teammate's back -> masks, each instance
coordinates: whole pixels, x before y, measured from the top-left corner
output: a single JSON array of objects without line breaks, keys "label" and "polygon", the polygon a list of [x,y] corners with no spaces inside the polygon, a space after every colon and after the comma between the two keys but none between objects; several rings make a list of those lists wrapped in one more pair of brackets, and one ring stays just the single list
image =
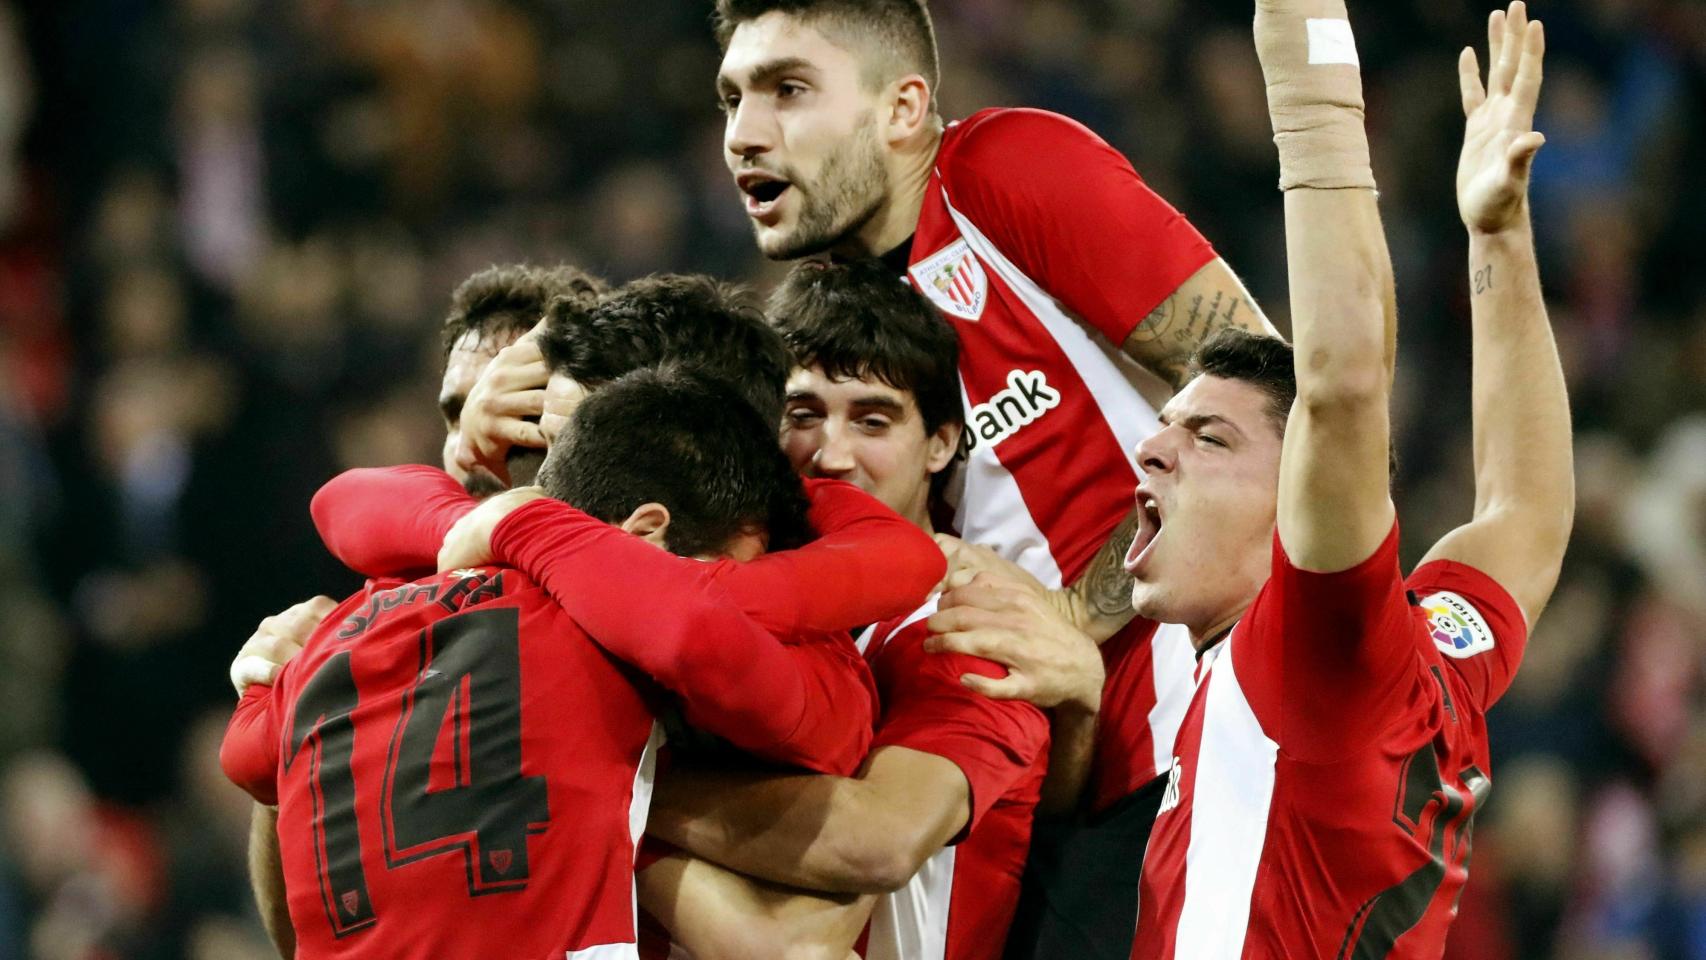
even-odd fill
[{"label": "teammate's back", "polygon": [[301,958],[622,956],[633,949],[632,862],[650,791],[655,735],[645,682],[600,650],[524,574],[486,567],[444,574],[412,583],[378,580],[340,605],[271,688],[252,687],[237,710],[222,756],[227,772],[260,799],[276,799],[290,913]]},{"label": "teammate's back", "polygon": [[252,687],[238,708],[222,754],[226,770],[263,800],[274,790],[290,911],[299,957],[575,957],[595,945],[630,950],[633,939],[633,851],[646,815],[656,738],[644,681],[605,654],[519,571],[485,567],[411,582],[377,581],[341,604],[272,687]]}]

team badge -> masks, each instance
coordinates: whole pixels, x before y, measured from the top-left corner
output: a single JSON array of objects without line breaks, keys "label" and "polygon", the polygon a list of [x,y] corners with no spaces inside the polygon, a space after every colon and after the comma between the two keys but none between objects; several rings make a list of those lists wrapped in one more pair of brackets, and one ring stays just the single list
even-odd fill
[{"label": "team badge", "polygon": [[912,266],[909,271],[917,287],[944,313],[969,321],[979,320],[987,299],[988,280],[982,265],[975,257],[964,239],[960,238],[938,252]]},{"label": "team badge", "polygon": [[1495,645],[1492,631],[1478,611],[1458,594],[1446,590],[1423,597],[1420,604],[1427,618],[1427,625],[1432,638],[1442,654],[1460,659],[1468,658],[1493,649]]}]

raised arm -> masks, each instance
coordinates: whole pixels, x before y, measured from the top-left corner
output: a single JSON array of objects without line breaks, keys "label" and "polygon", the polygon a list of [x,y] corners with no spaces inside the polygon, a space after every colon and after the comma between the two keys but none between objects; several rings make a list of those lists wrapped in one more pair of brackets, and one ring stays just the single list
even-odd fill
[{"label": "raised arm", "polygon": [[1484,88],[1473,49],[1464,49],[1459,66],[1466,130],[1457,177],[1458,206],[1468,232],[1471,285],[1473,449],[1477,492],[1473,520],[1441,538],[1424,560],[1453,560],[1476,568],[1504,586],[1533,624],[1555,586],[1572,522],[1574,501],[1570,415],[1562,369],[1542,298],[1527,198],[1528,173],[1544,138],[1531,128],[1541,83],[1544,37],[1541,23],[1527,21],[1524,5],[1518,1],[1490,18],[1488,78]]},{"label": "raised arm", "polygon": [[1286,429],[1281,459],[1277,521],[1280,540],[1293,565],[1321,573],[1348,569],[1370,557],[1390,532],[1395,515],[1389,492],[1389,399],[1396,325],[1392,270],[1378,211],[1365,131],[1359,65],[1343,0],[1257,0],[1254,28],[1280,160],[1298,394]]}]

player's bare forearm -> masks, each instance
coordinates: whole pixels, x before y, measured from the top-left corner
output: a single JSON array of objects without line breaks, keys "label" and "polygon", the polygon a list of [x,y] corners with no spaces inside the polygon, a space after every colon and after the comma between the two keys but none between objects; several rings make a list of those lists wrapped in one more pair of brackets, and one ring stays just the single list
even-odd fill
[{"label": "player's bare forearm", "polygon": [[1093,760],[1097,713],[1064,704],[1053,713],[1050,730],[1051,738],[1048,771],[1038,804],[1038,813],[1056,815],[1068,814],[1077,809],[1088,779]]},{"label": "player's bare forearm", "polygon": [[1156,307],[1128,337],[1122,347],[1125,353],[1178,390],[1188,381],[1191,359],[1200,345],[1222,330],[1233,327],[1275,336],[1279,335],[1223,258],[1217,258],[1201,268]]},{"label": "player's bare forearm", "polygon": [[[1298,396],[1284,438],[1278,504],[1279,536],[1294,564],[1306,570],[1339,571],[1365,560],[1388,534],[1393,518],[1388,481],[1389,393],[1396,325],[1391,264],[1376,203],[1364,129],[1360,76],[1341,0],[1271,0],[1257,5],[1255,31],[1280,158]],[[1321,23],[1342,35],[1341,42],[1316,48]]]},{"label": "player's bare forearm", "polygon": [[881,893],[903,886],[927,857],[946,843],[967,822],[969,790],[958,767],[941,757],[895,746],[876,750],[861,779],[816,775],[723,773],[706,771],[675,771],[657,784],[647,832],[707,860],[755,877],[808,890],[842,893]]},{"label": "player's bare forearm", "polygon": [[1519,227],[1492,235],[1472,234],[1470,241],[1473,364],[1472,385],[1476,505],[1473,521],[1443,538],[1426,559],[1453,559],[1475,566],[1508,589],[1532,625],[1553,592],[1572,525],[1575,499],[1570,415],[1564,377],[1541,293],[1532,235],[1525,214]]},{"label": "player's bare forearm", "polygon": [[253,808],[249,846],[249,877],[263,925],[281,957],[288,959],[295,956],[295,938],[288,911],[282,865],[277,834],[277,809],[257,803]]},{"label": "player's bare forearm", "polygon": [[700,960],[771,958],[798,960],[841,960],[848,955],[875,903],[876,895],[837,895],[808,892],[752,878],[678,852],[662,859],[642,871],[637,878],[638,903],[670,932],[672,940]]},{"label": "player's bare forearm", "polygon": [[1124,559],[1135,535],[1138,522],[1138,513],[1135,509],[1119,524],[1082,574],[1064,593],[1069,609],[1065,611],[1078,628],[1099,644],[1109,639],[1130,622],[1134,615],[1132,604],[1133,579],[1124,567]]}]

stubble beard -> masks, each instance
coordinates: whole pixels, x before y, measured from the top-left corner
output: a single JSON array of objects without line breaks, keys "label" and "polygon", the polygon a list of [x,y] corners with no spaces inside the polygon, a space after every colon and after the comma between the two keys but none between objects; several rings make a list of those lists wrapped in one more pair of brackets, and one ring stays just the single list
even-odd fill
[{"label": "stubble beard", "polygon": [[771,260],[792,260],[832,250],[862,229],[879,211],[891,190],[888,171],[877,143],[873,116],[868,118],[835,150],[829,155],[809,188],[795,182],[794,189],[800,190],[802,204],[798,222],[791,232],[766,244],[759,226],[754,224],[762,253]]}]

